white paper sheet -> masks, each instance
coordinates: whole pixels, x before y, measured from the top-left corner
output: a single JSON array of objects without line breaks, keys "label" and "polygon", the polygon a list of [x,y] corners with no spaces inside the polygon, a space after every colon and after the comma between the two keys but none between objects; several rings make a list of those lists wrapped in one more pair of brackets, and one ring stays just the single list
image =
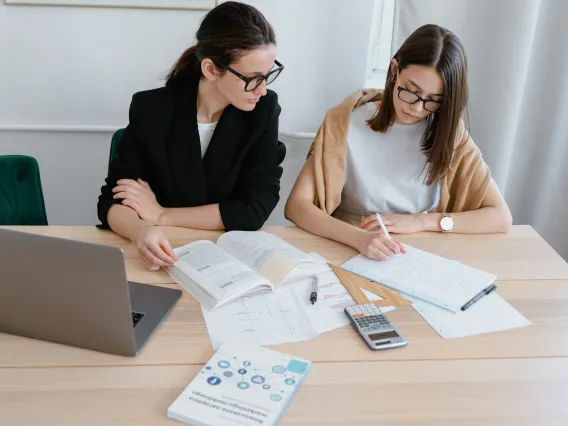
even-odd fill
[{"label": "white paper sheet", "polygon": [[[355,303],[334,273],[330,271],[319,275],[318,300],[313,306],[309,301],[312,285],[312,279],[304,279],[279,289],[275,292],[268,292],[257,295],[240,297],[238,300],[212,310],[202,309],[213,347],[217,348],[224,343],[245,342],[261,345],[270,345],[308,340],[318,335],[349,324],[349,319],[344,311],[345,307]],[[379,296],[363,290],[370,300],[382,300]],[[385,313],[395,309],[394,307],[380,307]]]},{"label": "white paper sheet", "polygon": [[408,298],[412,301],[414,307],[423,317],[438,333],[442,337],[446,339],[469,336],[505,330],[523,327],[532,323],[524,317],[514,308],[496,293],[494,292],[489,295],[482,298],[466,310],[453,313],[417,299]]},{"label": "white paper sheet", "polygon": [[217,349],[224,343],[246,342],[260,345],[269,345],[308,340],[318,335],[311,325],[304,312],[298,305],[296,298],[289,288],[282,288],[277,293],[272,291],[252,296],[246,296],[210,311],[203,308],[203,312],[213,348]]},{"label": "white paper sheet", "polygon": [[[348,292],[333,272],[329,272],[319,276],[318,297],[318,301],[312,305],[309,300],[311,292],[311,282],[305,281],[295,283],[292,287],[295,294],[301,306],[311,322],[313,327],[318,334],[324,333],[349,324],[350,320],[344,312],[344,308],[356,303]],[[382,300],[382,298],[363,289],[362,290],[371,301]],[[395,309],[394,307],[381,307],[381,310],[385,313]]]}]

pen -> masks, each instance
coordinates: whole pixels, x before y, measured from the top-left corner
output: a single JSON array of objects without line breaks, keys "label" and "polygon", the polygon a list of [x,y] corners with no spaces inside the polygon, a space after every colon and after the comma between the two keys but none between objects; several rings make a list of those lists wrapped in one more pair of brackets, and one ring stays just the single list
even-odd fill
[{"label": "pen", "polygon": [[[376,218],[383,232],[387,237],[388,239],[392,240],[388,231],[379,213],[376,213]],[[397,258],[401,256],[401,254],[399,253],[395,254],[395,255]]]},{"label": "pen", "polygon": [[492,285],[483,290],[463,306],[461,308],[462,311],[464,311],[479,300],[484,296],[489,294],[496,289],[496,285],[492,283]]},{"label": "pen", "polygon": [[310,301],[312,304],[312,305],[317,301],[318,281],[318,277],[316,276],[313,277],[312,291],[310,295]]},{"label": "pen", "polygon": [[390,239],[391,239],[390,235],[379,213],[376,213],[376,218],[382,230],[386,236]]}]

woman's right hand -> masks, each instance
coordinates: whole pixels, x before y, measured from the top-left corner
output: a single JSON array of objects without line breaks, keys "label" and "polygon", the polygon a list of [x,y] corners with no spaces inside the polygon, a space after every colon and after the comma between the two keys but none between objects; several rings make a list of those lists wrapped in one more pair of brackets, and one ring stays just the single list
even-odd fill
[{"label": "woman's right hand", "polygon": [[391,239],[381,232],[364,232],[359,234],[358,240],[355,248],[362,254],[371,259],[378,260],[386,260],[392,256],[401,253],[406,253],[404,247],[399,243]]},{"label": "woman's right hand", "polygon": [[155,271],[159,270],[160,267],[173,265],[178,259],[169,242],[163,233],[159,229],[152,225],[150,225],[142,229],[137,240],[137,246],[143,260],[150,270]]}]

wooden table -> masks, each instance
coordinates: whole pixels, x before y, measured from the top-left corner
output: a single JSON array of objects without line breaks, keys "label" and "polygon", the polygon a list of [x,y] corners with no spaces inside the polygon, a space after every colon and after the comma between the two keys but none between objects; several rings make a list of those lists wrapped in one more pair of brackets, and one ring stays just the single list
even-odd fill
[{"label": "wooden table", "polygon": [[[498,292],[534,324],[525,328],[465,338],[444,340],[408,305],[388,314],[409,342],[408,347],[390,351],[370,351],[350,326],[338,329],[307,342],[279,345],[276,349],[314,361],[314,366],[282,418],[282,425],[515,425],[568,425],[568,264],[530,227],[516,225],[508,235],[475,236],[439,234],[421,234],[404,236],[399,239],[419,248],[498,274]],[[0,333],[0,426],[31,425],[46,426],[85,425],[176,425],[165,414],[167,408],[213,353],[199,305],[185,292],[183,298],[137,358],[124,358]],[[124,247],[129,279],[166,286],[176,286],[164,272],[145,271],[138,257],[135,245],[109,232],[90,227],[37,227],[17,230]],[[355,254],[353,250],[293,228],[265,228],[307,252],[314,251],[339,265]],[[218,233],[171,228],[163,228],[174,247],[199,239],[217,239]]]}]

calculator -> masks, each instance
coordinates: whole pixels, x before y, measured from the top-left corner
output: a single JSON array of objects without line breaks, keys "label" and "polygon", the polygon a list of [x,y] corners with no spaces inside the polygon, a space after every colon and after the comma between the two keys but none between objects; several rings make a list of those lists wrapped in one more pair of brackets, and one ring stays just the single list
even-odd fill
[{"label": "calculator", "polygon": [[395,348],[405,346],[407,342],[394,326],[382,312],[379,307],[371,303],[367,304],[357,304],[346,307],[345,311],[355,327],[366,342],[374,350],[379,350]]}]

